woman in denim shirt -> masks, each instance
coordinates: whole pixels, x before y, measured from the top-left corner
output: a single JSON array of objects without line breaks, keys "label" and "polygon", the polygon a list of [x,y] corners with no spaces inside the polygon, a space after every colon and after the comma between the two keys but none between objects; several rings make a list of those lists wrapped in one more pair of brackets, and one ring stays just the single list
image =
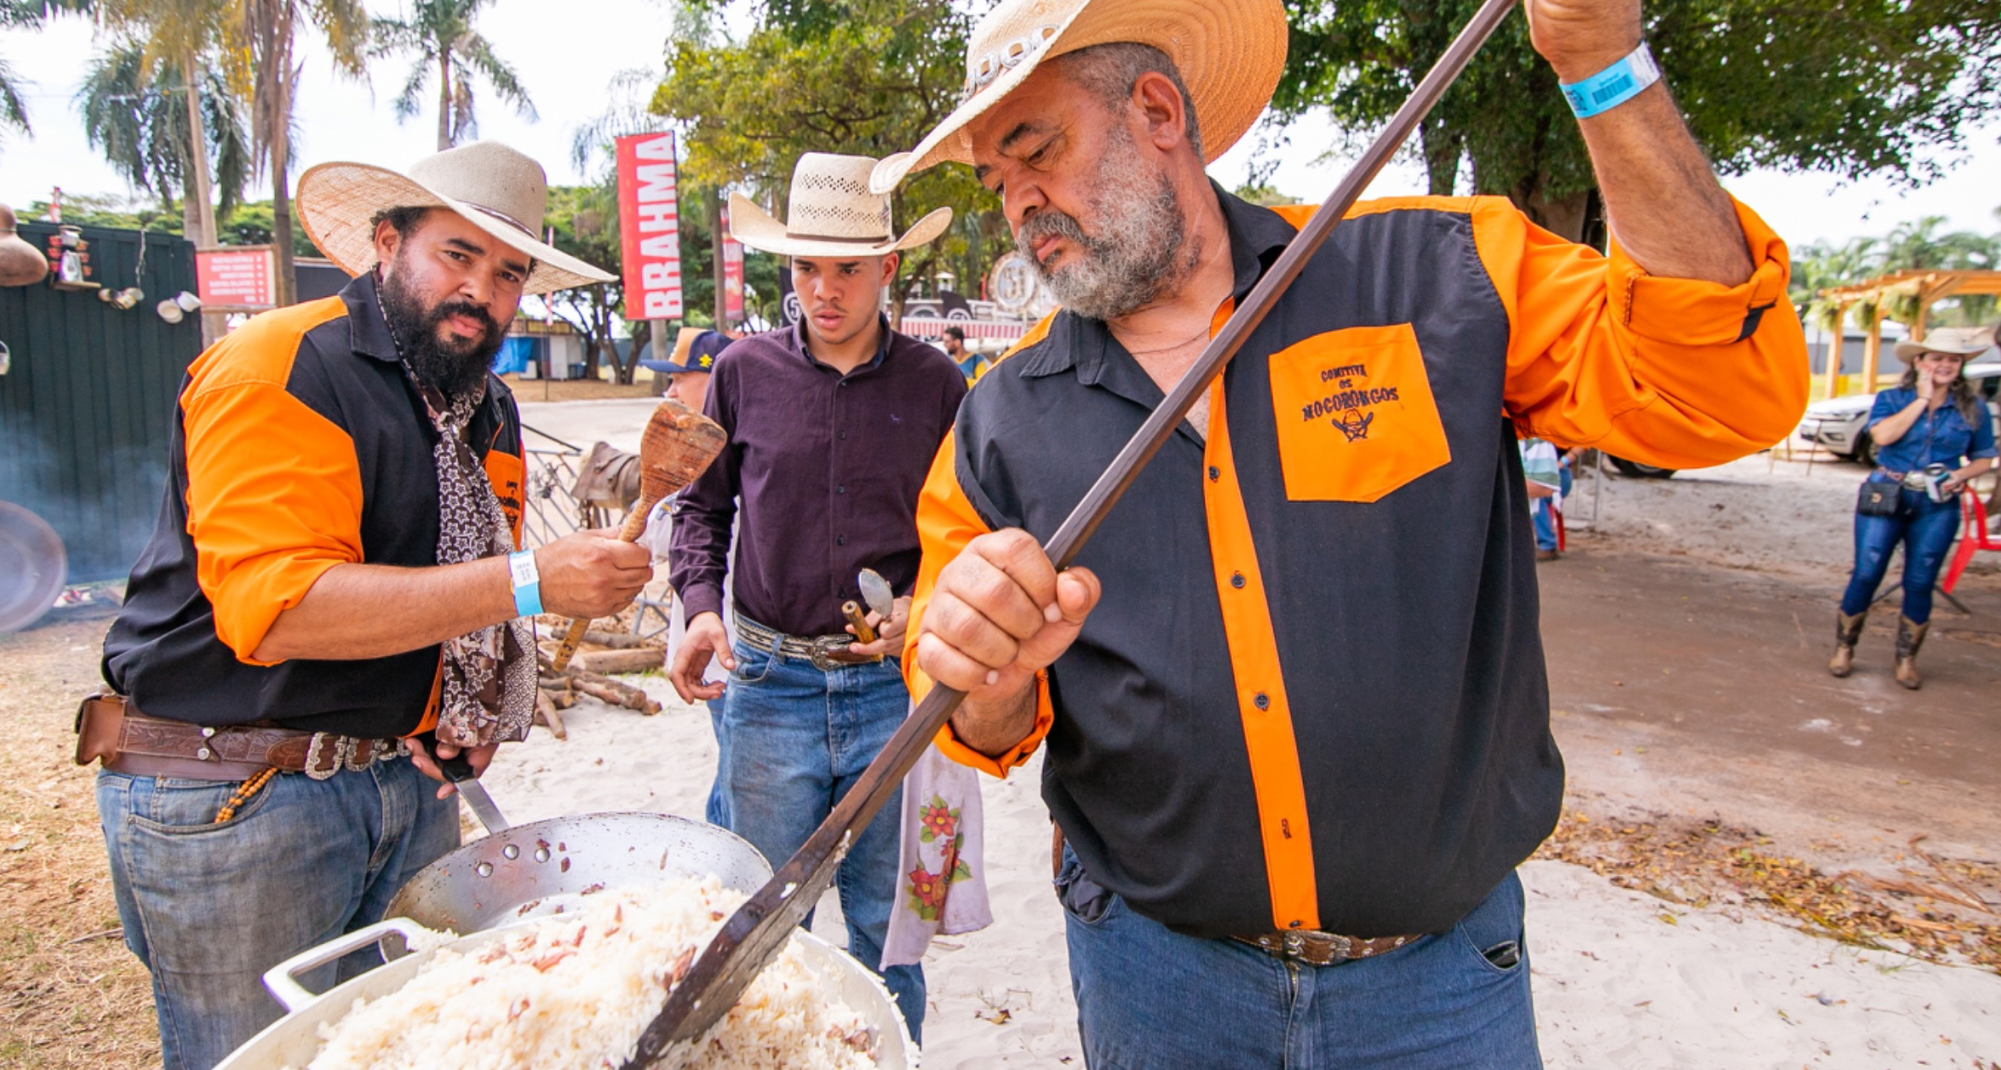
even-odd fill
[{"label": "woman in denim shirt", "polygon": [[[1904,543],[1903,600],[1898,624],[1895,677],[1908,690],[1922,686],[1914,661],[1928,630],[1934,582],[1953,540],[1959,517],[1958,495],[1969,480],[1991,468],[1997,453],[1991,415],[1962,374],[1965,360],[1986,347],[1906,342],[1896,345],[1896,355],[1909,365],[1900,386],[1877,394],[1868,422],[1879,466],[1868,478],[1871,483],[1900,484],[1893,515],[1855,515],[1856,562],[1838,613],[1837,647],[1829,666],[1831,674],[1845,678],[1852,670],[1854,648],[1896,545]],[[1925,469],[1934,464],[1951,469],[1935,501],[1925,488]]]}]

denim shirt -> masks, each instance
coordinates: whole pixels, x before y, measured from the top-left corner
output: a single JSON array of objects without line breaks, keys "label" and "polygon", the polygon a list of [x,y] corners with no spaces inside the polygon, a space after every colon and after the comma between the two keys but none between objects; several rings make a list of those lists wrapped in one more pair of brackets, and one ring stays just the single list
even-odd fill
[{"label": "denim shirt", "polygon": [[[1956,406],[1949,402],[1921,417],[1895,442],[1877,447],[1877,464],[1890,472],[1920,471],[1928,464],[1939,463],[1958,468],[1964,458],[1970,461],[1998,456],[1992,421],[1981,404],[1982,418],[1971,427]],[[1868,421],[1870,428],[1910,405],[1917,397],[1915,390],[1899,387],[1877,393]]]}]

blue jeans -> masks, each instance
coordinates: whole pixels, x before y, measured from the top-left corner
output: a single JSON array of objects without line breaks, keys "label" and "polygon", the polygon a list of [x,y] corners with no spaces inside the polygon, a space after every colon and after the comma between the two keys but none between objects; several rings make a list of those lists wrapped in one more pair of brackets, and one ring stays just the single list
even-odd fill
[{"label": "blue jeans", "polygon": [[[1543,498],[1532,501],[1532,518],[1538,550],[1551,551],[1556,550],[1560,547],[1555,525],[1553,498]],[[1571,463],[1564,461],[1559,465],[1560,479],[1560,494],[1566,497],[1570,494],[1574,481]]]},{"label": "blue jeans", "polygon": [[727,768],[729,761],[723,722],[726,698],[720,697],[704,701],[710,715],[714,734],[718,744],[718,771],[705,805],[705,818],[708,823],[725,828],[729,827],[727,804],[721,770]]},{"label": "blue jeans", "polygon": [[[98,774],[96,795],[125,942],[151,973],[165,1070],[207,1070],[281,1016],[281,1008],[262,986],[262,973],[302,950],[379,920],[391,897],[417,871],[460,844],[456,799],[436,800],[436,785],[404,758],[316,781],[302,774],[280,774],[220,825],[213,820],[238,783],[134,776],[107,771]],[[381,962],[372,949],[319,969],[303,978],[309,989],[324,990]]]},{"label": "blue jeans", "polygon": [[[777,868],[792,857],[883,748],[908,714],[909,697],[895,660],[821,670],[804,660],[775,657],[740,640],[732,644],[737,667],[724,692],[720,778],[727,828],[752,844]],[[881,975],[907,1021],[913,1039],[919,1039],[926,1006],[925,981],[920,965],[881,968],[882,950],[898,884],[900,789],[857,839],[835,878],[853,957]]]},{"label": "blue jeans", "polygon": [[1889,567],[1894,549],[1902,542],[1904,549],[1902,615],[1916,624],[1927,623],[1931,614],[1935,582],[1948,554],[1959,525],[1960,511],[1959,501],[1934,502],[1922,492],[1902,488],[1899,493],[1899,510],[1895,516],[1867,516],[1858,512],[1855,517],[1855,565],[1840,607],[1844,614],[1860,614],[1871,605]]},{"label": "blue jeans", "polygon": [[1293,964],[1232,940],[1212,940],[1179,934],[1135,912],[1117,895],[1093,885],[1066,849],[1058,890],[1064,900],[1070,968],[1087,1063],[1091,1070],[1156,1070],[1199,1067],[1208,1070],[1531,1070],[1541,1068],[1523,930],[1522,884],[1512,873],[1449,933],[1424,937],[1384,955],[1326,967]]}]

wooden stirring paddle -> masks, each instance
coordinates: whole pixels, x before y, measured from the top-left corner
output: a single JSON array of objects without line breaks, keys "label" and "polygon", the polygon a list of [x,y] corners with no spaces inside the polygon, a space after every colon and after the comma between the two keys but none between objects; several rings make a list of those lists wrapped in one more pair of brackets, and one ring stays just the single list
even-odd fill
[{"label": "wooden stirring paddle", "polygon": [[[641,492],[618,534],[619,542],[635,542],[645,530],[649,516],[657,502],[687,486],[704,471],[725,446],[728,437],[721,427],[701,414],[672,399],[663,399],[653,412],[642,435],[640,447]],[[555,672],[564,671],[583,639],[590,620],[574,619],[551,661]]]},{"label": "wooden stirring paddle", "polygon": [[[731,1008],[755,976],[780,953],[792,932],[832,882],[840,861],[966,696],[941,684],[933,686],[806,843],[725,924],[669,994],[661,1011],[642,1033],[634,1054],[620,1070],[685,1065],[706,1033]],[[1162,446],[1366,188],[1519,0],[1487,0],[1355,165],[1207,345],[1199,357],[1126,444],[1043,548],[1058,569],[1067,568],[1137,475]]]}]

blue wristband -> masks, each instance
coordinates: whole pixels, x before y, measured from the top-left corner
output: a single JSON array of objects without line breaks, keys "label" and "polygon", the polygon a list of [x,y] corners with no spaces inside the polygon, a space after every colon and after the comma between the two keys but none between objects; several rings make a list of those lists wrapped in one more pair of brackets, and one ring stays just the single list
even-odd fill
[{"label": "blue wristband", "polygon": [[513,553],[508,555],[510,577],[517,616],[526,617],[540,615],[543,611],[539,590],[539,573],[532,550]]},{"label": "blue wristband", "polygon": [[1633,52],[1605,69],[1579,82],[1561,85],[1560,88],[1574,113],[1580,120],[1603,113],[1629,100],[1660,79],[1660,71],[1644,41]]}]

